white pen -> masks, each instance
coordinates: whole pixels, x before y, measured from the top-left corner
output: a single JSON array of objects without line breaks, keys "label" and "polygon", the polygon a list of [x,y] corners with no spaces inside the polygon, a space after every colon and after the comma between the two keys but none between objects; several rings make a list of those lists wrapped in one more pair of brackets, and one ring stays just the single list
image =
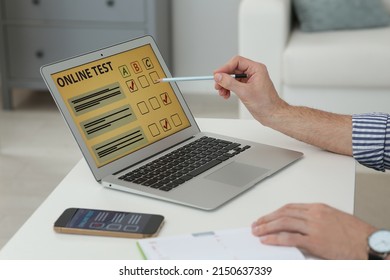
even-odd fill
[{"label": "white pen", "polygon": [[[189,77],[180,77],[164,78],[156,80],[159,82],[170,82],[187,81],[191,81],[210,80],[214,80],[214,76],[193,76]],[[231,74],[230,76],[234,78],[247,78],[247,74]]]}]

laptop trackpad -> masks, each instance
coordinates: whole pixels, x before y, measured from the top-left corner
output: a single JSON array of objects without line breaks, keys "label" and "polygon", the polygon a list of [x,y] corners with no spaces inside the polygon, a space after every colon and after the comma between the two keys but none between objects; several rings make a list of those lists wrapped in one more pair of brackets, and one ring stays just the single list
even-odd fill
[{"label": "laptop trackpad", "polygon": [[257,178],[260,177],[269,171],[269,170],[262,168],[237,162],[233,162],[205,177],[206,178],[215,181],[239,187],[241,187],[247,184]]}]

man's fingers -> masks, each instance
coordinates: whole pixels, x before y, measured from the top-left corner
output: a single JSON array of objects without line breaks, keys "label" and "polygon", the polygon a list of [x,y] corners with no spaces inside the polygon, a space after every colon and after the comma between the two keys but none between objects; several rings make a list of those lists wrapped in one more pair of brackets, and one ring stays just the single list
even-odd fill
[{"label": "man's fingers", "polygon": [[252,226],[252,233],[257,236],[264,236],[270,234],[284,232],[299,233],[305,235],[309,233],[309,229],[307,221],[304,219],[286,216],[283,216],[265,223],[260,224]]},{"label": "man's fingers", "polygon": [[302,249],[307,249],[306,247],[307,241],[307,237],[301,234],[297,233],[281,232],[282,233],[275,234],[265,235],[267,236],[260,237],[260,241],[264,244],[269,245],[285,246],[289,246],[296,247]]},{"label": "man's fingers", "polygon": [[284,216],[287,216],[296,218],[305,219],[307,215],[308,207],[308,205],[304,204],[288,204],[271,213],[260,218],[254,222],[254,226],[256,224],[258,225],[264,223],[266,223]]},{"label": "man's fingers", "polygon": [[240,82],[236,79],[232,77],[228,74],[224,73],[216,73],[214,76],[215,81],[218,85],[224,89],[229,90],[227,91],[232,91],[239,95],[240,93],[243,89],[245,85],[245,84]]}]

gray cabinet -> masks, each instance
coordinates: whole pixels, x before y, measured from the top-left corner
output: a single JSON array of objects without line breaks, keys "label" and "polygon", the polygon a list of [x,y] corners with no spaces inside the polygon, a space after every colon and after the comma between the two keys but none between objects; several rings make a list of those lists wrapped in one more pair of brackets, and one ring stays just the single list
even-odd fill
[{"label": "gray cabinet", "polygon": [[170,46],[171,42],[170,29],[170,13],[171,9],[169,0],[0,0],[0,56],[3,109],[12,109],[12,88],[46,89],[40,74],[39,70],[42,65],[72,56],[148,34],[152,35],[156,40],[165,59],[169,66],[171,59]]}]

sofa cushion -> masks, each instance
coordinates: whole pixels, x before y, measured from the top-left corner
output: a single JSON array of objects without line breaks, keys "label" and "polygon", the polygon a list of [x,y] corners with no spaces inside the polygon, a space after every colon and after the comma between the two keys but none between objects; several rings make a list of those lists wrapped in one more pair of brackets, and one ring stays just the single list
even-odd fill
[{"label": "sofa cushion", "polygon": [[307,33],[297,29],[292,32],[291,38],[284,52],[283,57],[282,82],[288,85],[292,86],[355,87],[390,87],[390,27],[385,28],[369,29],[362,30]]},{"label": "sofa cushion", "polygon": [[335,30],[346,29],[356,29],[377,27],[390,25],[390,16],[386,9],[382,0],[294,0],[293,3],[296,14],[302,30],[308,32]]}]

